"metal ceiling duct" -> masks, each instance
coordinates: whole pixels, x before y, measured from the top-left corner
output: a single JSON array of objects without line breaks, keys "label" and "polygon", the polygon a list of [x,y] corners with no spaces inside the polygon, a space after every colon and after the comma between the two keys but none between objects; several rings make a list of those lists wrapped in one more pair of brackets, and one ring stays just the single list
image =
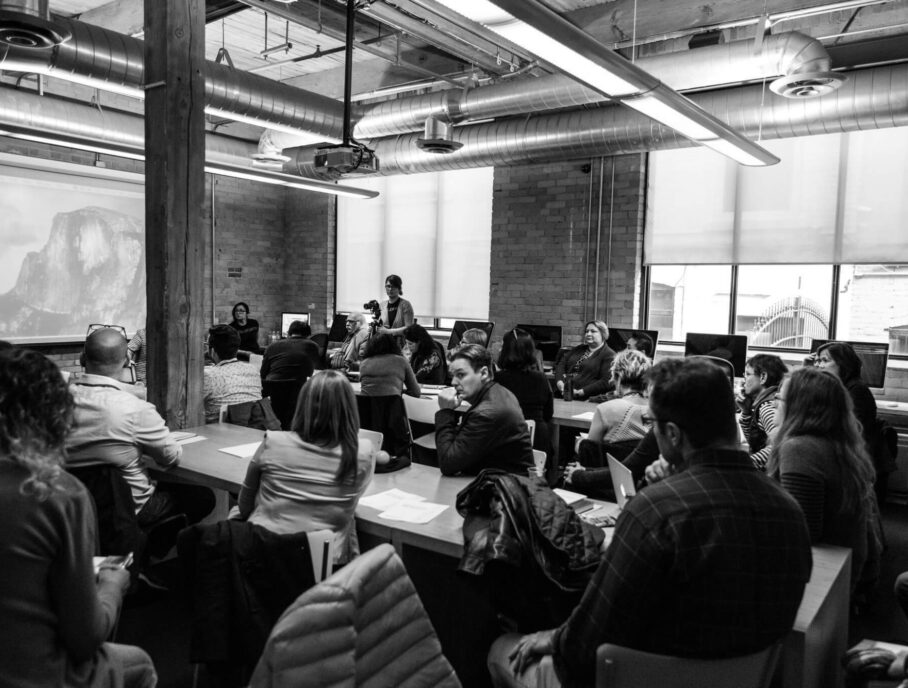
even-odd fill
[{"label": "metal ceiling duct", "polygon": [[[34,50],[16,45],[0,44],[0,69],[12,71],[38,73],[138,98],[144,98],[144,41],[88,24],[60,18],[59,25],[73,36],[70,40],[49,50]],[[283,85],[273,80],[233,69],[227,65],[207,61],[205,67],[206,111],[266,127],[306,131],[318,134],[326,139],[340,139],[343,131],[343,104],[333,99]]]},{"label": "metal ceiling duct", "polygon": [[[374,139],[368,142],[382,161],[381,175],[577,159],[693,146],[692,142],[666,127],[629,109],[613,105],[508,119],[454,128],[454,139],[464,144],[462,149],[443,157],[423,152],[416,147],[417,133]],[[850,72],[846,83],[834,93],[824,98],[800,100],[766,97],[760,84],[691,95],[693,102],[751,138],[770,139],[901,126],[908,126],[908,65],[894,65]],[[314,177],[312,146],[283,151],[292,158],[284,167],[284,172]]]},{"label": "metal ceiling duct", "polygon": [[[830,72],[830,58],[822,43],[797,31],[764,37],[758,52],[752,39],[686,50],[686,42],[677,41],[680,50],[657,56],[640,58],[636,64],[675,90],[687,90],[749,82],[784,75],[778,81],[788,80],[792,83],[782,95],[794,90],[797,83],[799,95],[820,95],[845,80],[840,74]],[[473,89],[453,89],[378,103],[364,108],[354,128],[354,135],[359,138],[375,138],[419,130],[429,118],[455,123],[582,106],[604,102],[603,96],[564,75],[557,74],[534,78],[515,79]],[[272,135],[266,132],[260,144],[260,152],[280,153],[281,149],[309,144],[289,132]]]},{"label": "metal ceiling duct", "polygon": [[50,47],[68,40],[70,36],[67,30],[58,23],[51,20],[48,0],[0,0],[0,43],[28,49],[38,49]]}]

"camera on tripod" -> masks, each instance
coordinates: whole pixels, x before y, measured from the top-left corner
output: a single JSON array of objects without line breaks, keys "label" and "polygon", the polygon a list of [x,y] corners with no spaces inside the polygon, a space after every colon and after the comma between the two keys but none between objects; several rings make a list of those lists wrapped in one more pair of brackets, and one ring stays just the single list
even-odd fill
[{"label": "camera on tripod", "polygon": [[382,325],[381,312],[381,307],[378,301],[373,299],[363,304],[363,308],[371,312],[372,320],[369,325],[370,329],[370,337],[375,335],[378,330]]}]

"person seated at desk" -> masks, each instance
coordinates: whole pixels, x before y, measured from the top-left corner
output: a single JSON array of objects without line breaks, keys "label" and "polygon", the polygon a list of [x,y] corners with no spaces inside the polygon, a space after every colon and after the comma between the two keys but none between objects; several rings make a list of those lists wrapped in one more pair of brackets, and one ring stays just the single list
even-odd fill
[{"label": "person seated at desk", "polygon": [[813,365],[839,378],[851,397],[854,413],[861,427],[861,432],[868,451],[872,458],[873,446],[873,436],[876,428],[877,406],[872,393],[861,375],[863,364],[852,346],[845,342],[828,342],[818,348]]},{"label": "person seated at desk", "polygon": [[111,464],[117,467],[130,487],[139,525],[146,532],[161,520],[182,512],[190,523],[198,522],[214,508],[214,494],[207,488],[177,483],[151,481],[141,458],[148,455],[161,468],[171,468],[177,465],[182,455],[182,448],[173,438],[163,419],[152,404],[140,399],[129,390],[130,386],[115,380],[126,359],[126,339],[117,329],[106,328],[93,331],[87,338],[84,349],[85,373],[69,386],[74,401],[73,426],[65,441],[67,466],[87,466],[99,464]]},{"label": "person seated at desk", "polygon": [[876,541],[872,529],[877,510],[873,488],[874,468],[861,437],[858,423],[852,410],[851,399],[842,383],[834,376],[813,368],[800,368],[784,381],[777,395],[779,430],[766,469],[767,474],[778,481],[799,503],[805,515],[813,544],[822,543],[852,548],[852,591],[862,582],[865,562],[870,562],[868,572],[874,584],[878,574],[880,543]]},{"label": "person seated at desk", "polygon": [[364,315],[360,313],[354,313],[347,317],[345,326],[347,334],[340,348],[332,357],[330,362],[333,369],[349,369],[354,370],[358,367],[365,345],[369,338],[369,329],[366,325],[366,320]]},{"label": "person seated at desk", "polygon": [[258,370],[250,363],[238,360],[237,355],[240,343],[240,335],[228,325],[216,325],[209,329],[208,338],[209,353],[215,365],[205,367],[203,371],[203,395],[206,419],[207,423],[218,422],[221,405],[230,405],[259,400],[262,396],[261,378]]},{"label": "person seated at desk", "polygon": [[232,309],[232,320],[229,324],[240,336],[240,341],[239,350],[247,353],[262,354],[262,349],[258,343],[259,324],[257,320],[249,318],[249,306],[244,302],[237,302]]},{"label": "person seated at desk", "polygon": [[559,393],[563,395],[568,381],[571,385],[571,392],[574,399],[581,400],[608,392],[613,388],[610,379],[610,369],[615,352],[605,343],[609,335],[608,327],[601,321],[590,321],[585,324],[582,344],[570,350],[556,365],[555,372],[556,386]]},{"label": "person seated at desk", "polygon": [[636,350],[626,349],[615,356],[611,368],[610,380],[615,389],[616,397],[598,405],[594,413],[588,437],[590,441],[602,444],[642,439],[649,428],[643,418],[647,409],[647,401],[645,397],[646,379],[653,363],[644,354]]},{"label": "person seated at desk", "polygon": [[389,334],[377,334],[367,341],[360,365],[360,378],[362,395],[375,397],[400,395],[405,391],[409,396],[420,397],[420,387],[415,375],[409,364],[403,356],[393,336]]},{"label": "person seated at desk", "polygon": [[146,383],[147,354],[146,335],[146,328],[144,327],[137,330],[132,338],[128,343],[128,354],[130,359],[135,366],[136,382]]},{"label": "person seated at desk", "polygon": [[262,382],[303,381],[309,378],[317,367],[319,359],[319,349],[316,343],[308,339],[311,332],[309,325],[298,320],[292,322],[288,328],[288,337],[275,342],[268,346],[263,357],[260,372]]},{"label": "person seated at desk", "polygon": [[369,440],[358,438],[359,418],[352,387],[343,374],[337,371],[320,371],[302,387],[291,431],[268,431],[251,461],[239,495],[237,511],[234,515],[280,535],[327,529],[338,534],[335,562],[342,564],[357,556],[359,551],[354,524],[354,512],[359,499],[373,476],[377,450]]},{"label": "person seated at desk", "polygon": [[649,334],[639,331],[633,331],[631,336],[627,341],[627,348],[639,351],[652,361],[655,348],[653,340]]},{"label": "person seated at desk", "polygon": [[732,657],[758,652],[782,640],[790,632],[812,569],[811,542],[803,514],[795,500],[766,475],[754,469],[747,453],[738,450],[734,395],[723,372],[712,363],[688,359],[670,359],[653,366],[649,403],[660,450],[676,471],[661,482],[644,488],[626,504],[616,523],[614,535],[578,607],[559,628],[523,636],[508,634],[495,641],[487,661],[496,686],[592,686],[595,682],[597,648],[604,643],[670,656],[711,658]]},{"label": "person seated at desk", "polygon": [[127,569],[103,568],[95,575],[92,558],[96,544],[95,515],[91,497],[80,482],[61,469],[65,454],[64,441],[72,420],[73,402],[59,369],[40,353],[10,348],[0,353],[0,518],[3,524],[0,544],[0,685],[33,688],[52,686],[107,688],[154,688],[157,679],[151,659],[141,648],[104,642],[116,624],[124,592],[130,583]]},{"label": "person seated at desk", "polygon": [[787,368],[779,356],[767,354],[759,354],[750,358],[745,364],[743,393],[737,401],[741,410],[740,425],[744,436],[747,440],[753,463],[759,470],[764,470],[772,450],[771,441],[776,429],[776,394],[779,386],[787,373]]},{"label": "person seated at desk", "polygon": [[553,394],[547,379],[540,369],[534,339],[528,332],[516,328],[505,334],[498,362],[499,369],[495,375],[496,382],[513,393],[517,399],[525,419],[535,421],[536,427],[533,443],[534,448],[545,452],[549,457],[552,453],[551,431],[549,424],[554,414]]},{"label": "person seated at desk", "polygon": [[447,369],[444,350],[441,344],[435,341],[421,325],[413,324],[404,329],[404,336],[410,352],[410,364],[418,382],[422,384],[444,385]]},{"label": "person seated at desk", "polygon": [[[517,399],[512,393],[493,380],[491,356],[487,349],[471,343],[455,352],[450,366],[454,389],[445,389],[440,392],[438,402],[440,409],[435,415],[436,441],[439,468],[444,475],[475,474],[486,468],[497,468],[526,476],[528,468],[534,465],[530,435]],[[471,406],[460,418],[456,410],[464,400]]]}]

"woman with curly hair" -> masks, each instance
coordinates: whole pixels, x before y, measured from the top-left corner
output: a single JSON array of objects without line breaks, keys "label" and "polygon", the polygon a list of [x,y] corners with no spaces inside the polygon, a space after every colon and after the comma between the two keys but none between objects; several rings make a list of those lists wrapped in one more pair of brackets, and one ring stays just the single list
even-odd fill
[{"label": "woman with curly hair", "polygon": [[0,350],[0,520],[4,525],[0,539],[0,623],[0,684],[26,688],[43,686],[152,688],[158,681],[150,657],[140,648],[103,642],[115,624],[130,574],[124,569],[102,569],[96,576],[92,560],[96,540],[94,509],[88,492],[77,480],[62,470],[65,437],[71,425],[73,401],[58,368],[41,354],[19,349]]},{"label": "woman with curly hair", "polygon": [[862,439],[849,394],[838,378],[815,368],[800,368],[783,382],[777,397],[776,417],[779,429],[767,467],[767,474],[779,480],[784,488],[797,500],[805,514],[812,541],[852,548],[852,587],[859,582],[868,551],[870,529],[875,497],[872,488],[874,470]]}]

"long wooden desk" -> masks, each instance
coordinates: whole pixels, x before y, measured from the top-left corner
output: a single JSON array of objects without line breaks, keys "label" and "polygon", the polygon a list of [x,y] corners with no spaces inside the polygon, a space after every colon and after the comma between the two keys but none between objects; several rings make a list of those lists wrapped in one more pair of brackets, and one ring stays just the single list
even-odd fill
[{"label": "long wooden desk", "polygon": [[[804,594],[792,631],[785,643],[781,662],[784,688],[827,688],[843,685],[843,676],[839,662],[847,642],[850,580],[850,550],[828,546],[813,547],[813,572]],[[462,519],[453,507],[456,495],[469,482],[469,478],[445,477],[435,468],[415,464],[407,468],[390,474],[376,474],[365,494],[373,494],[394,488],[421,495],[431,502],[450,505],[444,512],[427,524],[412,524],[380,519],[376,509],[361,505],[356,510],[357,530],[365,536],[392,543],[402,554],[416,550],[444,557],[444,567],[452,566],[451,558],[459,559],[463,552]],[[179,466],[167,472],[177,478],[220,490],[239,492],[249,461],[221,452],[220,448],[251,443],[261,439],[263,432],[228,424],[212,424],[187,429],[208,439],[184,445],[184,454]],[[565,410],[570,416],[593,407],[585,402],[560,402],[571,407]],[[455,650],[450,644],[465,642],[458,636],[445,648],[446,654]],[[439,619],[432,618],[445,647],[445,635],[439,628]],[[444,583],[433,580],[436,588]],[[577,404],[582,410],[572,411]],[[485,673],[484,660],[480,668]]]}]

